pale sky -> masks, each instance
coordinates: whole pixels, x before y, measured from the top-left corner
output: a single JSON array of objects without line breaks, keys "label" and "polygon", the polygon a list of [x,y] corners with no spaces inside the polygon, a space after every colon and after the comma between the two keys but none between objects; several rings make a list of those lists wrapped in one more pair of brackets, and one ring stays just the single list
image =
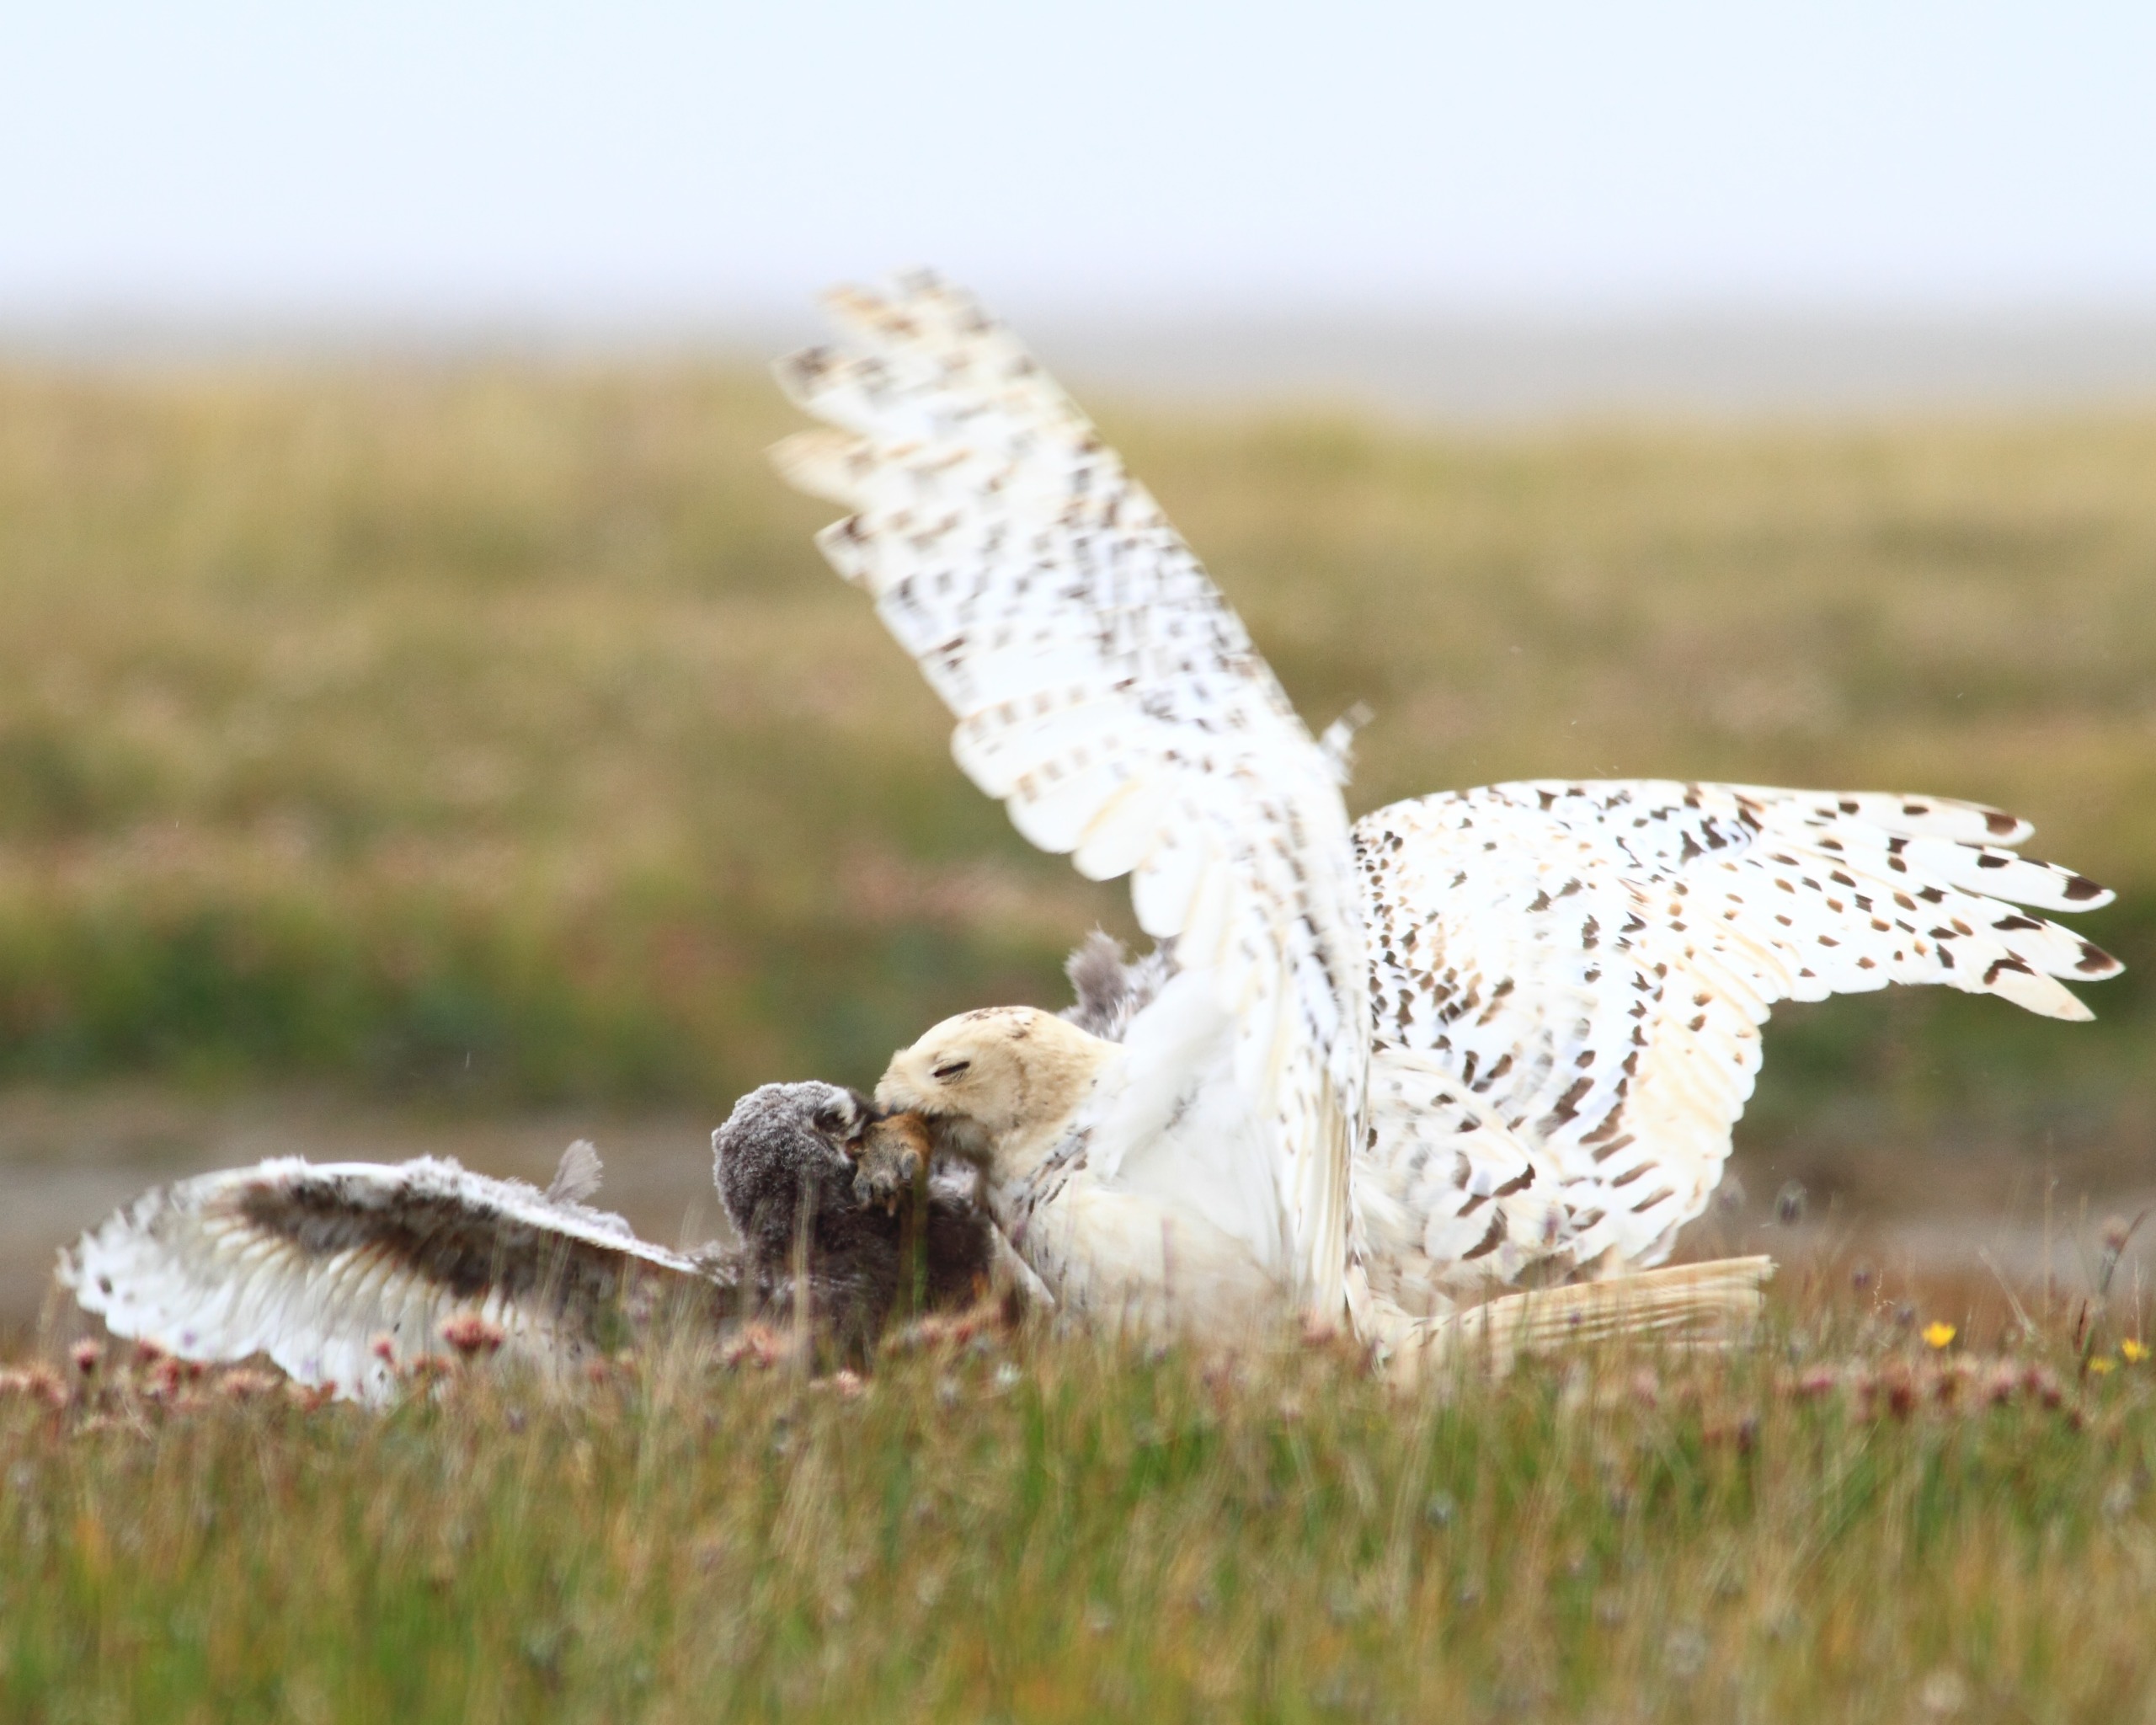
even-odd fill
[{"label": "pale sky", "polygon": [[754,5],[372,0],[371,4],[5,3],[0,72],[0,318],[121,314],[723,323],[766,317],[831,279],[931,261],[1009,307],[1056,314],[1353,309],[1657,312],[1677,308],[2156,308],[2156,7],[2122,4],[1791,3],[1267,4],[782,0]]}]

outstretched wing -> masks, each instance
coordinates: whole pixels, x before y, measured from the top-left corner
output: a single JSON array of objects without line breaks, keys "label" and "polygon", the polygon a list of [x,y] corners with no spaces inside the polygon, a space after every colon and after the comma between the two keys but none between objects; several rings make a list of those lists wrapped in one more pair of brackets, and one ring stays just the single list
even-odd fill
[{"label": "outstretched wing", "polygon": [[696,1261],[638,1240],[617,1218],[431,1158],[398,1165],[315,1164],[289,1158],[200,1177],[150,1191],[61,1252],[58,1279],[116,1335],[149,1341],[184,1359],[228,1362],[264,1353],[293,1377],[349,1398],[377,1402],[393,1393],[399,1370],[419,1356],[446,1352],[440,1327],[450,1317],[473,1313],[499,1327],[504,1351],[555,1370],[624,1339],[629,1325],[670,1295],[722,1310],[732,1304],[731,1284]]},{"label": "outstretched wing", "polygon": [[[1657,1263],[1713,1189],[1760,1061],[1759,1030],[1773,1002],[1919,982],[1999,995],[2040,1014],[2078,1020],[2089,1012],[2056,978],[2102,979],[2119,963],[2066,927],[2016,909],[2093,910],[2112,896],[2080,875],[2015,853],[2031,829],[1999,811],[1946,800],[1670,782],[1550,782],[1503,785],[1399,803],[1364,817],[1354,833],[1364,878],[1376,1069],[1397,1049],[1439,1061],[1488,1117],[1556,1167],[1571,1227],[1631,1263]],[[1404,1154],[1397,1136],[1366,1147],[1381,1167]]]},{"label": "outstretched wing", "polygon": [[853,510],[818,538],[835,569],[872,595],[882,618],[958,718],[953,753],[969,778],[1005,804],[1024,836],[1099,880],[1129,873],[1137,920],[1155,938],[1173,937],[1182,969],[1208,971],[1238,1028],[1237,1074],[1259,1119],[1278,1122],[1272,1168],[1313,1302],[1337,1305],[1345,1258],[1349,1148],[1360,1113],[1368,1024],[1360,998],[1364,962],[1347,815],[1327,761],[1204,569],[1088,421],[1011,334],[961,293],[926,275],[905,278],[888,296],[846,290],[827,302],[848,345],[797,354],[779,369],[791,397],[832,428],[789,439],[775,454],[789,482]]},{"label": "outstretched wing", "polygon": [[1437,1054],[1387,1044],[1372,1053],[1367,1128],[1353,1184],[1364,1274],[1381,1311],[1417,1319],[1444,1316],[1460,1297],[1519,1281],[1534,1272],[1556,1276],[1595,1258],[1609,1242],[1605,1227],[1578,1227],[1568,1207],[1563,1180],[1550,1155],[1517,1133]]}]

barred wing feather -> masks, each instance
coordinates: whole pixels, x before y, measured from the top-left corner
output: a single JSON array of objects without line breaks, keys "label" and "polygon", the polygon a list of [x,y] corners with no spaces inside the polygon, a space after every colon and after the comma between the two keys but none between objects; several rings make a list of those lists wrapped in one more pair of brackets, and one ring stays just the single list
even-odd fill
[{"label": "barred wing feather", "polygon": [[619,1340],[622,1328],[670,1297],[723,1310],[733,1295],[730,1276],[634,1237],[619,1217],[549,1197],[521,1183],[478,1177],[449,1160],[424,1159],[398,1165],[310,1162],[291,1157],[190,1179],[149,1192],[61,1252],[58,1279],[116,1335],[149,1341],[183,1358],[220,1363],[264,1354],[294,1378],[351,1399],[380,1402],[394,1392],[398,1367],[443,1349],[439,1327],[450,1316],[474,1312],[500,1327],[504,1352],[557,1371]]},{"label": "barred wing feather", "polygon": [[[1364,883],[1375,1071],[1406,1054],[1438,1063],[1491,1123],[1555,1170],[1579,1260],[1614,1246],[1613,1263],[1656,1263],[1713,1189],[1759,1064],[1759,1028],[1773,1003],[1912,982],[1999,995],[2039,1014],[2075,1020],[2089,1012],[2057,979],[2096,980],[2116,973],[2117,962],[2068,928],[2022,910],[2096,909],[2111,895],[2075,873],[2016,854],[2029,827],[1995,810],[1940,799],[1661,782],[1550,782],[1503,785],[1400,803],[1365,815],[1354,831]],[[1412,1151],[1411,1136],[1370,1139],[1364,1158],[1379,1178]]]},{"label": "barred wing feather", "polygon": [[1516,1132],[1436,1054],[1383,1044],[1372,1054],[1369,1119],[1353,1188],[1364,1274],[1380,1311],[1415,1319],[1443,1317],[1459,1299],[1518,1282],[1538,1272],[1561,1274],[1597,1255],[1608,1244],[1607,1228],[1579,1228],[1566,1205],[1563,1183],[1550,1156]]},{"label": "barred wing feather", "polygon": [[1344,805],[1331,769],[1235,614],[1155,504],[1076,408],[1010,334],[962,294],[928,275],[912,275],[885,296],[846,290],[828,302],[846,344],[798,354],[779,369],[789,394],[830,427],[789,439],[774,455],[788,481],[851,510],[818,539],[836,570],[873,596],[879,615],[957,718],[953,756],[979,788],[1005,803],[1021,834],[1097,879],[1129,873],[1138,921],[1155,938],[1173,938],[1179,968],[1206,971],[1237,1027],[1235,1073],[1259,1119],[1278,1122],[1271,1167],[1252,1173],[1276,1183],[1309,1298],[1336,1304],[1345,1265],[1350,1145],[1362,1112],[1367,1042],[1358,895]]}]

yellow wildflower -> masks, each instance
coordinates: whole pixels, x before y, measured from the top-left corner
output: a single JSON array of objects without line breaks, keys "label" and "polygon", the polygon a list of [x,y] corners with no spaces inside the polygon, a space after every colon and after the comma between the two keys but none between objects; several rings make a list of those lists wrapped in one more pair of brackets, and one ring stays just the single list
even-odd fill
[{"label": "yellow wildflower", "polygon": [[2121,1342],[2120,1352],[2128,1363],[2137,1364],[2148,1359],[2150,1354],[2149,1348],[2138,1340],[2128,1339]]},{"label": "yellow wildflower", "polygon": [[1940,1321],[1935,1321],[1923,1331],[1923,1338],[1929,1346],[1936,1350],[1945,1349],[1955,1338],[1958,1332],[1955,1326]]},{"label": "yellow wildflower", "polygon": [[2095,1356],[2087,1360],[2087,1369],[2089,1372],[2099,1375],[2108,1374],[2116,1369],[2117,1362],[2108,1356]]}]

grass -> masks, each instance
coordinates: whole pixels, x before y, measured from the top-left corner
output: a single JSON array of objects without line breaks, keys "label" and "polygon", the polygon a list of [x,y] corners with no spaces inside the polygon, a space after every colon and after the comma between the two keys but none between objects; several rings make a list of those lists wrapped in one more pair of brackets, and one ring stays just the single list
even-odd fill
[{"label": "grass", "polygon": [[1233,1358],[991,1333],[888,1357],[866,1384],[658,1349],[566,1397],[478,1369],[382,1416],[305,1406],[258,1374],[184,1377],[109,1359],[83,1379],[0,1379],[0,1712],[27,1724],[110,1718],[472,1721],[525,1719],[1830,1719],[2122,1720],[2156,1709],[2156,1381],[2112,1328],[1977,1324],[1935,1353],[1891,1300],[1824,1276],[1785,1290],[1758,1347],[1706,1359],[1607,1351],[1534,1365],[1496,1384],[1467,1374],[1413,1390],[1387,1383],[1341,1346],[1257,1343]]}]

